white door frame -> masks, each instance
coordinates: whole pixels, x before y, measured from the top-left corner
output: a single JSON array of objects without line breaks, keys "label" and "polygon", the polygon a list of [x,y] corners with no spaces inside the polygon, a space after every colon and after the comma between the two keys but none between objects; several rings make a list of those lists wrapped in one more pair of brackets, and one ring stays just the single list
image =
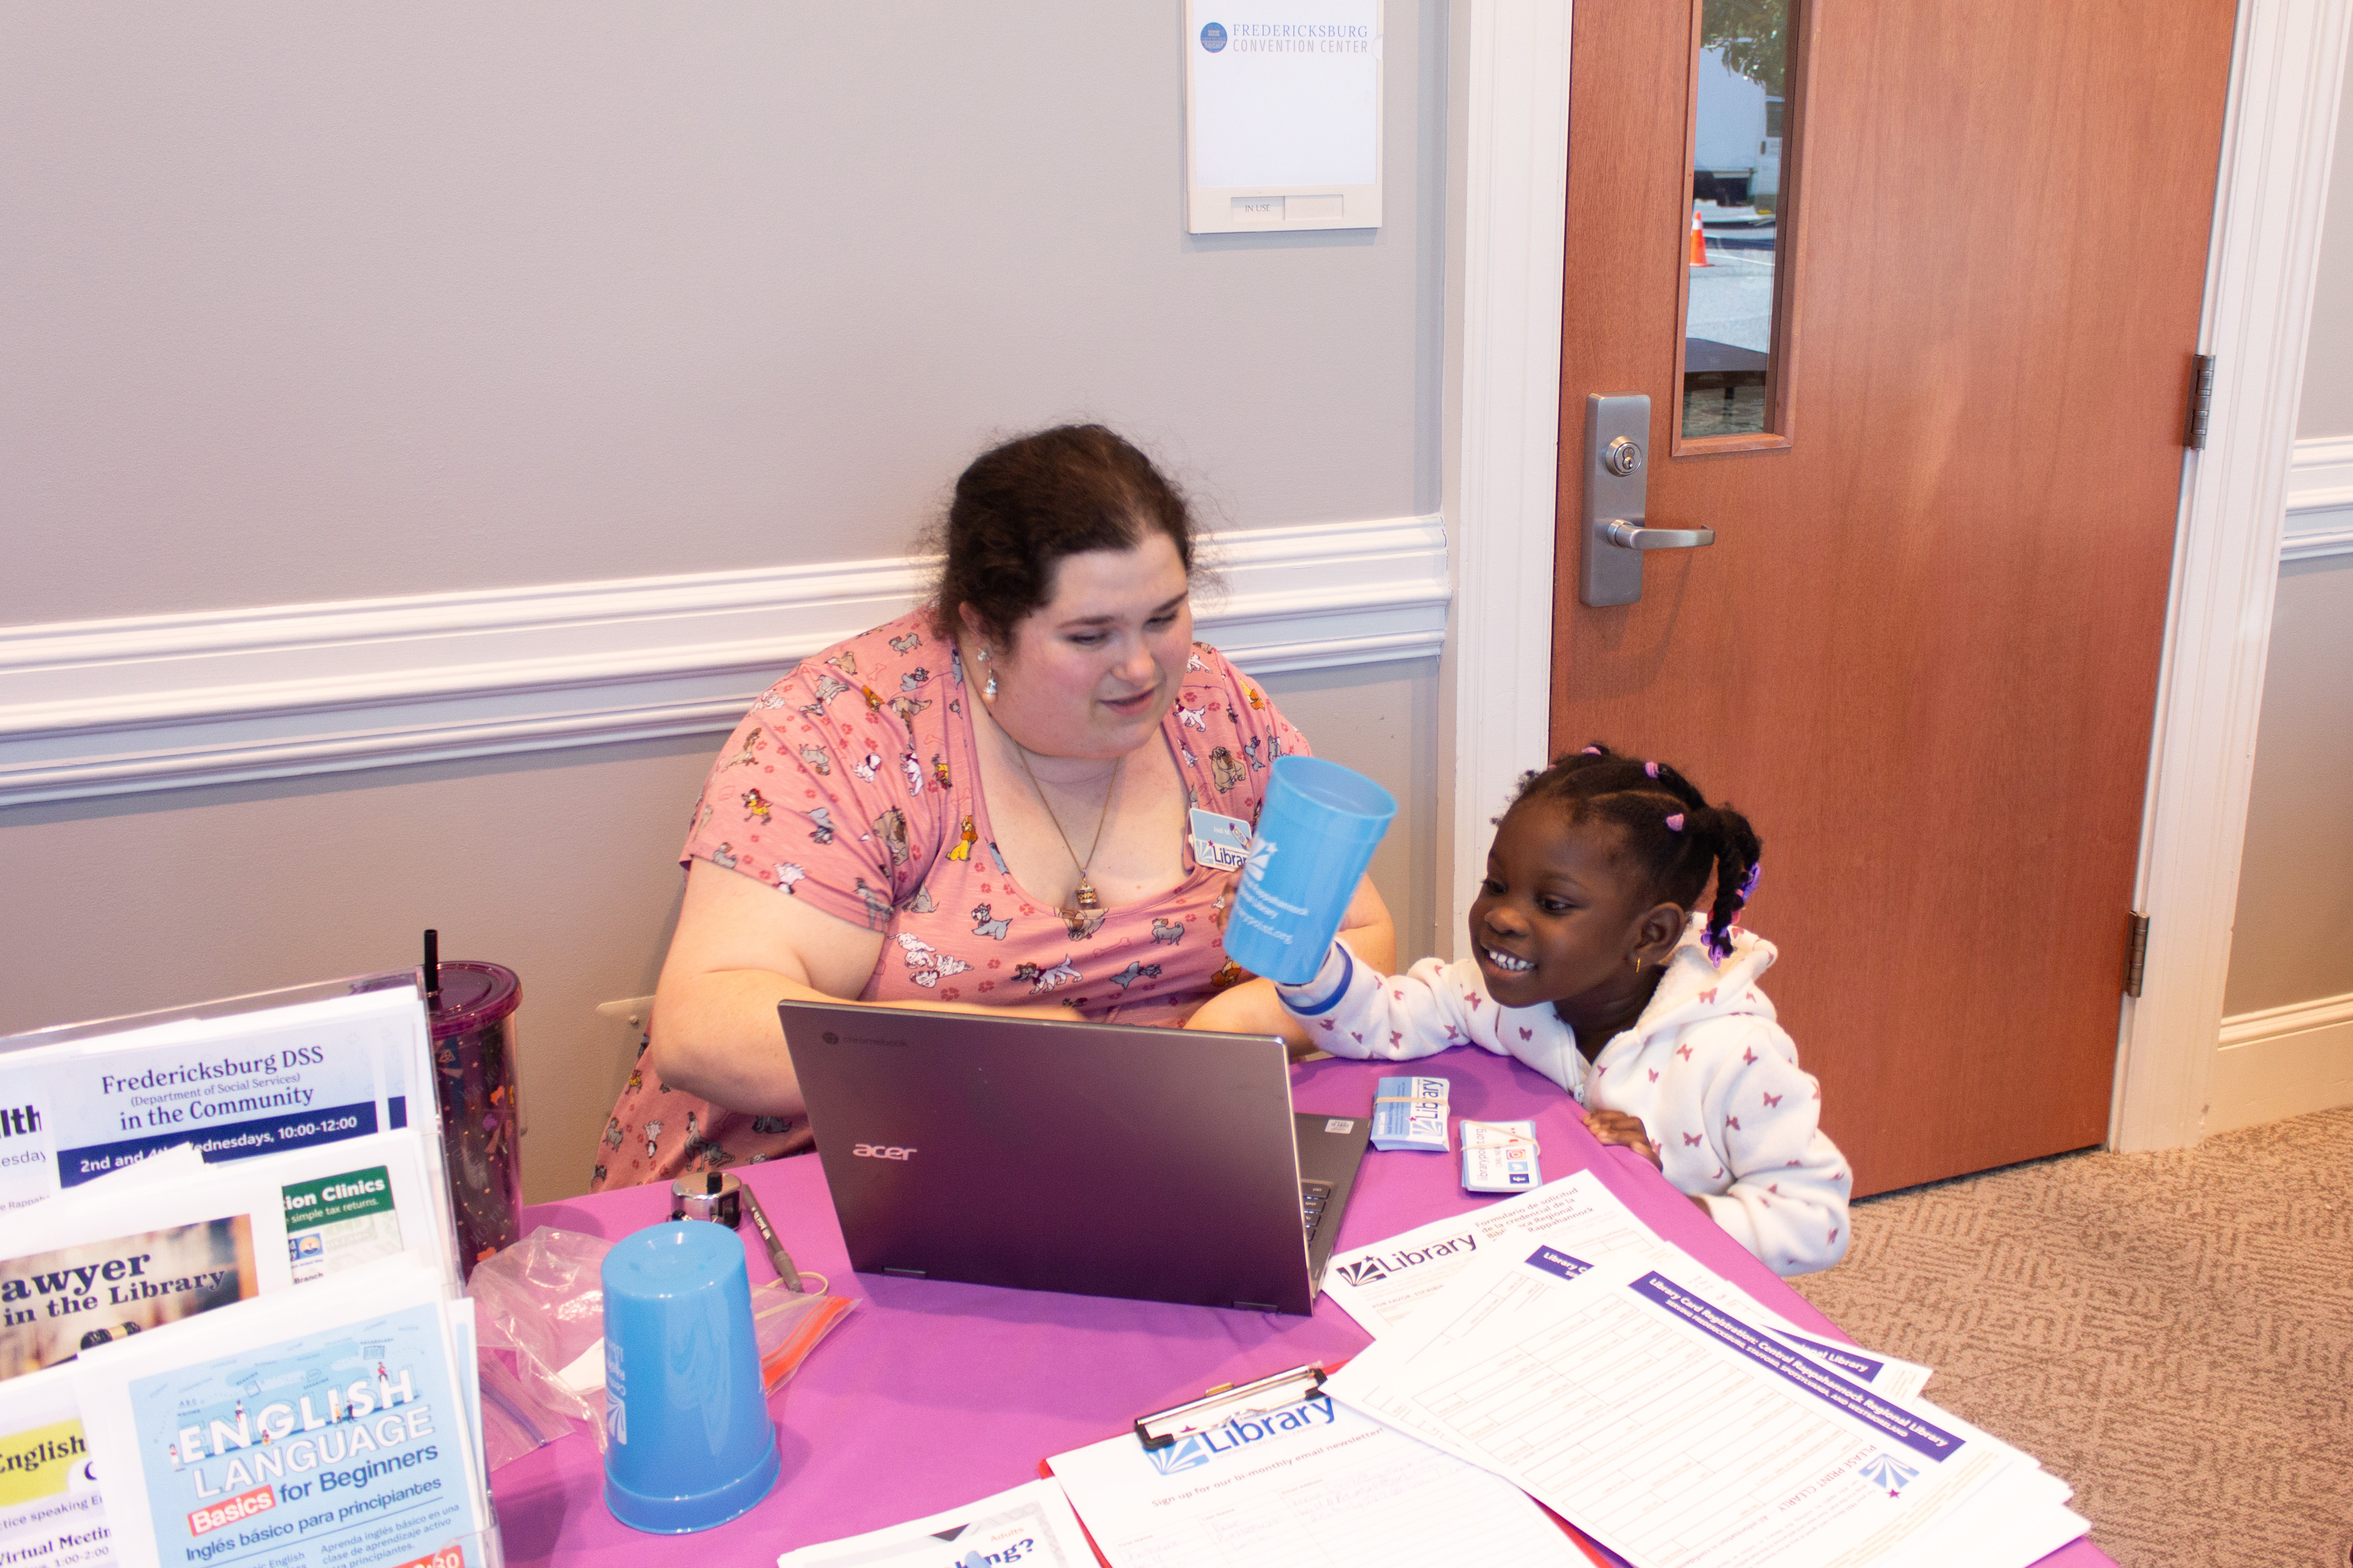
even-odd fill
[{"label": "white door frame", "polygon": [[[2145,994],[2123,1003],[2109,1142],[2126,1150],[2179,1146],[2197,1141],[2217,1047],[2295,416],[2352,0],[2242,0],[2237,22],[2200,348],[2219,362],[2208,448],[2187,455],[2136,890],[2152,922]],[[1441,678],[1445,839],[1441,846],[1441,952],[1459,943],[1494,816],[1521,773],[1544,763],[1548,721],[1571,0],[1454,0],[1451,14],[1443,509],[1457,584]]]}]

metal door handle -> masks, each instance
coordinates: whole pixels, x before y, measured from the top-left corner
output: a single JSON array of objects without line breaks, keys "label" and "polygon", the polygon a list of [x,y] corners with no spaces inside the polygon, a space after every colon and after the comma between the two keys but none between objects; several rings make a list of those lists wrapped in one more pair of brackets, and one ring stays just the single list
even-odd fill
[{"label": "metal door handle", "polygon": [[1684,549],[1708,546],[1715,541],[1715,534],[1713,529],[1680,530],[1657,529],[1614,519],[1608,522],[1606,533],[1612,543],[1632,550]]},{"label": "metal door handle", "polygon": [[1657,529],[1644,526],[1647,507],[1644,441],[1649,439],[1651,401],[1645,395],[1592,395],[1587,399],[1586,465],[1579,535],[1581,546],[1581,603],[1597,607],[1632,604],[1641,597],[1644,552],[1663,549],[1693,549],[1715,543],[1714,529]]}]

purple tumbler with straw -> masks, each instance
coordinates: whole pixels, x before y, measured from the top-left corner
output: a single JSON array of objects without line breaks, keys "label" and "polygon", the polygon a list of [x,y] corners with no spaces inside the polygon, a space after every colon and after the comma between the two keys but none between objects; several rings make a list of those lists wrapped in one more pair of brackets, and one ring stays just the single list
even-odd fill
[{"label": "purple tumbler with straw", "polygon": [[521,1203],[514,1016],[522,995],[515,973],[494,963],[438,960],[437,931],[425,932],[425,975],[432,1036],[435,1081],[462,1269],[469,1275],[476,1263],[517,1240]]}]

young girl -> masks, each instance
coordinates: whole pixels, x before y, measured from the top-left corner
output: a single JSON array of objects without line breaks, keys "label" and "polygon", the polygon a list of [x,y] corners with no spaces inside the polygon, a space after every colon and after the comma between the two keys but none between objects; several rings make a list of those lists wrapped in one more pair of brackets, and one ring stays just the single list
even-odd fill
[{"label": "young girl", "polygon": [[[1336,941],[1315,979],[1279,993],[1318,1045],[1337,1056],[1406,1060],[1468,1043],[1520,1058],[1577,1096],[1597,1137],[1637,1151],[1760,1259],[1784,1276],[1830,1267],[1845,1253],[1851,1174],[1840,1152],[1819,1129],[1820,1092],[1756,981],[1778,956],[1773,945],[1732,925],[1757,882],[1761,844],[1745,818],[1707,800],[1672,768],[1590,746],[1527,778],[1499,824],[1468,926],[1472,955],[1451,964],[1424,958],[1402,976],[1380,976]],[[1714,874],[1715,900],[1704,916],[1694,908]]]}]

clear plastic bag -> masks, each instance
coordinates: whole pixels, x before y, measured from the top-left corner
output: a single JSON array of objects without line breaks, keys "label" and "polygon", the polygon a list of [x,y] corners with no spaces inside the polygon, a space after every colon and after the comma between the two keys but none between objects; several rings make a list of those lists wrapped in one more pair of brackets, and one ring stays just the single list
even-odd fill
[{"label": "clear plastic bag", "polygon": [[[600,1237],[542,1226],[477,1266],[467,1286],[477,1305],[484,1446],[492,1469],[576,1430],[591,1432],[601,1452],[606,1445],[601,1267],[611,1242]],[[854,1309],[857,1299],[829,1296],[823,1275],[803,1274],[816,1288],[794,1294],[774,1280],[752,1289],[754,1321],[765,1394],[773,1396],[837,1322]]]},{"label": "clear plastic bag", "polygon": [[580,1392],[563,1375],[593,1349],[601,1362],[603,1322],[600,1269],[610,1241],[584,1234],[541,1227],[477,1265],[466,1287],[477,1305],[483,1437],[487,1462],[492,1469],[575,1430],[593,1430],[603,1444],[603,1384],[600,1366],[592,1392]]}]

